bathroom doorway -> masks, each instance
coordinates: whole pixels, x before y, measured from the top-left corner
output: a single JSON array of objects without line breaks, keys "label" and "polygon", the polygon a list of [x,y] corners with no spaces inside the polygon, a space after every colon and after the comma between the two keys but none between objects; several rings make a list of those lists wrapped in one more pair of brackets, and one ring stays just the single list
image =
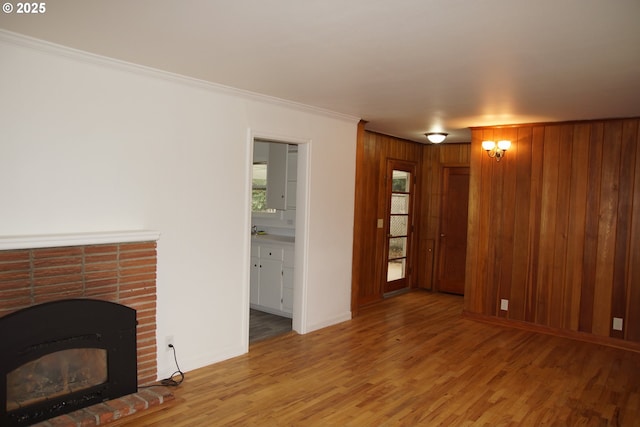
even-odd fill
[{"label": "bathroom doorway", "polygon": [[[309,158],[309,142],[253,135],[251,140],[252,146],[251,173],[251,247],[249,276],[248,339],[250,344],[263,340],[269,337],[292,331],[304,333],[305,327],[303,314],[306,308],[304,296],[305,281],[304,276],[307,205],[307,174]],[[261,177],[262,182],[255,182],[253,172],[257,164],[264,172]],[[269,182],[270,177],[278,182]],[[274,193],[277,197],[274,204]]]}]

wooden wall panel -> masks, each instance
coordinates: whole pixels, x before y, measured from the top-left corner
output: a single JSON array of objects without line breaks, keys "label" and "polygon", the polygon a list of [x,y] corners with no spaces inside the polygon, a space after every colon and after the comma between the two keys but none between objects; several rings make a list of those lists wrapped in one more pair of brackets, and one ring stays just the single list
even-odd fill
[{"label": "wooden wall panel", "polygon": [[588,333],[592,332],[593,316],[593,309],[596,281],[597,238],[600,197],[600,172],[602,168],[603,137],[604,127],[603,123],[594,123],[591,128],[587,149],[589,153],[588,162],[587,211],[585,221],[583,263],[584,267],[583,274],[582,296],[580,305],[579,330]]},{"label": "wooden wall panel", "polygon": [[[468,313],[526,323],[558,331],[582,332],[601,339],[640,342],[640,254],[640,131],[640,118],[480,128],[472,129],[471,158],[471,180],[465,309]],[[512,147],[499,163],[488,157],[481,147],[482,139],[511,139]],[[623,318],[623,331],[612,330],[613,317]],[[509,299],[509,312],[500,311],[499,300]]]},{"label": "wooden wall panel", "polygon": [[624,330],[626,339],[631,341],[640,342],[640,284],[640,251],[640,196],[637,195],[640,190],[640,121],[634,123],[632,121],[627,129],[631,135],[629,138],[633,138],[633,133],[635,133],[635,148],[636,146],[635,158],[633,194],[631,213],[632,217],[630,234],[629,239],[630,243],[628,264],[629,268],[626,279],[627,287],[627,302],[625,319],[627,319],[626,326]]},{"label": "wooden wall panel", "polygon": [[527,185],[531,182],[532,174],[532,154],[531,150],[532,128],[519,128],[516,138],[512,139],[513,147],[510,154],[514,152],[519,160],[516,168],[516,162],[509,162],[516,171],[512,179],[515,185],[513,221],[513,249],[512,253],[513,261],[511,275],[511,284],[509,297],[501,296],[510,300],[509,313],[517,319],[526,319],[525,313],[527,298],[527,287],[521,285],[527,283],[529,254],[531,250],[529,244],[529,225],[531,214],[531,185]]},{"label": "wooden wall panel", "polygon": [[604,147],[602,161],[600,196],[600,205],[598,227],[598,237],[594,299],[592,333],[604,336],[609,335],[611,319],[611,303],[613,283],[613,273],[617,219],[618,193],[618,184],[617,179],[619,174],[620,156],[620,122],[605,122],[604,131]]},{"label": "wooden wall panel", "polygon": [[544,138],[542,172],[543,177],[542,184],[540,221],[540,239],[537,257],[540,261],[538,265],[537,283],[536,322],[549,325],[550,321],[549,315],[552,297],[553,271],[555,254],[554,247],[556,235],[555,231],[557,206],[558,165],[559,141],[559,127],[547,127],[545,131]]},{"label": "wooden wall panel", "polygon": [[[496,261],[499,262],[498,275],[499,288],[497,293],[496,306],[499,308],[501,299],[509,299],[512,291],[512,273],[514,266],[514,250],[502,250],[502,248],[511,247],[514,240],[515,227],[516,223],[515,218],[515,212],[516,206],[513,202],[516,197],[516,181],[515,177],[517,172],[516,166],[514,162],[502,164],[504,171],[501,177],[502,183],[495,189],[504,195],[503,200],[494,216],[498,218],[500,233],[498,254],[501,257]],[[515,141],[517,138],[517,129],[511,128],[500,129],[497,140],[505,140]],[[498,309],[497,312],[500,317],[506,317],[507,311]]]},{"label": "wooden wall panel", "polygon": [[[478,249],[480,253],[484,253],[488,256],[482,257],[478,265],[479,268],[475,278],[479,280],[486,278],[487,295],[483,300],[482,308],[484,312],[496,313],[496,292],[499,284],[495,272],[496,242],[500,239],[494,239],[494,225],[499,229],[499,224],[494,223],[493,215],[496,211],[493,207],[500,198],[495,196],[502,193],[496,191],[496,181],[501,177],[502,169],[498,169],[500,165],[494,162],[488,162],[482,161],[481,163],[479,195],[487,197],[481,197],[479,210],[480,218],[478,239],[480,243]],[[486,129],[481,139],[495,139],[496,136],[492,130]]]},{"label": "wooden wall panel", "polygon": [[571,169],[573,134],[573,125],[567,125],[559,127],[558,144],[558,164],[556,196],[555,226],[553,246],[554,257],[552,267],[552,278],[549,309],[549,325],[560,329],[564,324],[566,280],[566,265],[568,261],[567,252],[570,245],[567,238],[570,221],[568,203],[570,199]]},{"label": "wooden wall panel", "polygon": [[[352,262],[353,266],[359,266],[363,264],[363,260],[365,256],[362,238],[364,233],[370,220],[367,216],[367,212],[363,210],[363,205],[367,199],[366,191],[371,187],[366,184],[367,180],[367,172],[364,167],[356,168],[355,185],[356,190],[354,200],[354,209],[357,220],[354,221],[354,233]],[[363,273],[361,268],[352,268],[351,310],[353,316],[357,316],[359,306],[358,301],[360,290],[360,285],[363,280]],[[357,131],[356,160],[356,164],[364,164],[366,157],[366,149],[364,141],[365,129],[365,121],[360,121]]]},{"label": "wooden wall panel", "polygon": [[537,301],[538,270],[539,260],[538,256],[540,243],[540,229],[541,217],[540,213],[543,176],[543,150],[544,136],[544,127],[534,127],[532,131],[531,153],[532,159],[531,180],[530,201],[529,244],[527,276],[528,280],[526,284],[527,298],[525,309],[525,320],[529,322],[535,322],[535,318]]},{"label": "wooden wall panel", "polygon": [[[477,143],[475,150],[472,141],[470,160],[470,177],[469,196],[468,221],[466,267],[465,278],[465,294],[464,303],[465,311],[476,313],[486,313],[483,309],[485,295],[487,295],[486,286],[486,282],[482,276],[478,276],[482,257],[477,255],[481,253],[488,257],[488,252],[482,250],[479,246],[481,242],[480,236],[481,206],[482,194],[481,182],[482,178],[481,173],[484,151],[478,150]],[[478,134],[479,140],[483,140]]]},{"label": "wooden wall panel", "polygon": [[[422,173],[423,145],[413,142],[364,130],[364,123],[361,123],[357,145],[356,162],[356,183],[354,233],[354,247],[352,277],[352,313],[357,314],[357,307],[381,300],[383,296],[382,285],[386,279],[384,275],[385,264],[385,228],[377,228],[378,218],[384,218],[386,209],[385,177],[386,163],[389,158],[416,162],[418,178]],[[421,187],[418,183],[417,216],[420,217],[421,195]],[[412,249],[417,254],[418,250],[419,234]],[[413,282],[418,273],[413,273],[412,278]]]},{"label": "wooden wall panel", "polygon": [[[364,123],[361,122],[358,129],[358,134],[356,158],[356,183],[355,206],[353,264],[352,275],[352,311],[355,315],[359,306],[377,299],[378,293],[374,283],[376,274],[373,262],[376,256],[376,221],[378,193],[378,150],[375,139],[369,137],[364,129]],[[365,264],[371,268],[364,268]]]},{"label": "wooden wall panel", "polygon": [[[632,217],[632,206],[634,187],[635,161],[637,147],[636,142],[636,134],[637,124],[631,121],[621,122],[620,165],[618,179],[618,189],[619,195],[618,199],[614,262],[613,272],[611,316],[625,319],[626,309],[625,305],[627,284],[626,279],[629,255],[630,237]],[[610,335],[619,338],[624,338],[623,332],[610,329]]]},{"label": "wooden wall panel", "polygon": [[580,308],[580,303],[584,269],[584,240],[587,204],[587,184],[589,179],[588,162],[589,151],[582,146],[583,142],[589,140],[590,130],[590,124],[577,124],[574,129],[571,154],[571,171],[569,195],[569,219],[567,239],[568,243],[567,252],[567,265],[565,271],[565,286],[562,328],[577,331]]}]

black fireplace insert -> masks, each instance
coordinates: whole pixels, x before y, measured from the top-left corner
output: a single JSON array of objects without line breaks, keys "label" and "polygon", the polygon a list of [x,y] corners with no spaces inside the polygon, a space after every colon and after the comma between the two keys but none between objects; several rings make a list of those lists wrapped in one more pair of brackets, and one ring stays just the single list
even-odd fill
[{"label": "black fireplace insert", "polygon": [[136,311],[120,304],[92,299],[69,299],[32,306],[0,318],[0,414],[0,426],[25,426],[98,403],[137,392]]}]

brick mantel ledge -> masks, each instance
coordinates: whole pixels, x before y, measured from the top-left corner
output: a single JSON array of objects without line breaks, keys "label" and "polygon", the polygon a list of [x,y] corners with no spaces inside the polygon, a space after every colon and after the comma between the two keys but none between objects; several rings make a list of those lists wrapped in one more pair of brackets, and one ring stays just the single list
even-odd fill
[{"label": "brick mantel ledge", "polygon": [[133,230],[131,231],[97,232],[85,233],[56,234],[40,235],[8,236],[0,236],[0,250],[7,250],[58,247],[121,243],[152,241],[157,241],[160,236],[160,232],[151,230]]}]

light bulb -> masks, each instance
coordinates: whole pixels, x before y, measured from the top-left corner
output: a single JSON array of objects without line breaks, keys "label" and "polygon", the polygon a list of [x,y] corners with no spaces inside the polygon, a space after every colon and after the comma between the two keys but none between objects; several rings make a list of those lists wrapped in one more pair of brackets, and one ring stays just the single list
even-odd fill
[{"label": "light bulb", "polygon": [[497,146],[498,144],[498,148],[504,151],[508,150],[509,149],[511,145],[511,141],[507,140],[500,140],[502,141],[498,141]]},{"label": "light bulb", "polygon": [[495,148],[496,144],[494,141],[487,140],[482,142],[482,148],[487,151],[489,151]]}]

